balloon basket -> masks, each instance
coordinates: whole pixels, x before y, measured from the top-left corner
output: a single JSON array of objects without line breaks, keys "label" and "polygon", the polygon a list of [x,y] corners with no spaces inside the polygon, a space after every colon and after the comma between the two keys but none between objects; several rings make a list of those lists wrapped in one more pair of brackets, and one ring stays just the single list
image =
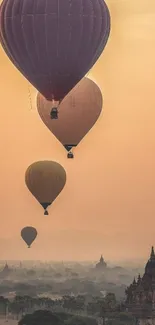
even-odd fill
[{"label": "balloon basket", "polygon": [[74,157],[73,153],[71,152],[70,151],[67,155],[68,160],[69,159],[73,159]]},{"label": "balloon basket", "polygon": [[52,109],[50,115],[51,119],[58,119],[58,111],[56,107],[55,107],[53,108]]}]

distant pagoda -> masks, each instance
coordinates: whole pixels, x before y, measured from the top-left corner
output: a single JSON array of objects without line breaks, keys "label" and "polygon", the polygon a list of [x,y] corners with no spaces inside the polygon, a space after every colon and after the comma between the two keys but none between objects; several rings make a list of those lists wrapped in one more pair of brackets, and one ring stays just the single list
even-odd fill
[{"label": "distant pagoda", "polygon": [[106,268],[107,266],[106,262],[105,262],[103,257],[102,254],[100,260],[96,265],[96,269],[98,270],[102,270]]},{"label": "distant pagoda", "polygon": [[0,270],[0,277],[6,277],[10,274],[11,270],[8,265],[7,262],[6,263],[3,269],[2,270],[1,272]]}]

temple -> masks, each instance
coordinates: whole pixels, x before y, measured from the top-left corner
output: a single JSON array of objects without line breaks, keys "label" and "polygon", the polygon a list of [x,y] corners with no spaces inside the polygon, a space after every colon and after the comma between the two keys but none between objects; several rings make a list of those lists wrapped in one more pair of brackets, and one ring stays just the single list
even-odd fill
[{"label": "temple", "polygon": [[105,262],[103,257],[102,254],[100,260],[96,265],[96,269],[98,270],[102,270],[106,268],[107,266],[106,262]]},{"label": "temple", "polygon": [[132,284],[126,289],[126,303],[127,311],[133,313],[131,314],[135,317],[136,323],[137,323],[141,325],[155,325],[155,256],[154,249],[152,246],[150,257],[145,267],[145,271],[143,276],[138,275],[137,281],[134,279]]},{"label": "temple", "polygon": [[7,263],[6,263],[2,271],[0,271],[0,279],[2,277],[6,277],[10,274],[11,270],[8,265]]}]

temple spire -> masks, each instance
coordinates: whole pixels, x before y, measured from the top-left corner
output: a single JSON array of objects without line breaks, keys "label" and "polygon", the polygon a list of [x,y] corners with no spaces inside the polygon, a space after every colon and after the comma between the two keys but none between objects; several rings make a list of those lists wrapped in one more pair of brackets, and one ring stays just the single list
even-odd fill
[{"label": "temple spire", "polygon": [[104,261],[102,253],[101,255],[100,262],[102,263]]},{"label": "temple spire", "polygon": [[152,246],[151,250],[150,259],[155,259],[154,247]]},{"label": "temple spire", "polygon": [[141,280],[141,278],[140,274],[138,275],[137,284],[140,284]]}]

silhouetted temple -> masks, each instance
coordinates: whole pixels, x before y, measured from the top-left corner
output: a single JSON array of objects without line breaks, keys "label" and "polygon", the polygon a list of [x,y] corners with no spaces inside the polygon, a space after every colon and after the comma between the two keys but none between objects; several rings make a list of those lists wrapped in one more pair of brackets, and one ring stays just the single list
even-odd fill
[{"label": "silhouetted temple", "polygon": [[152,246],[150,257],[145,267],[145,271],[143,276],[141,277],[139,274],[137,281],[134,279],[133,283],[126,289],[126,306],[128,311],[132,313],[135,317],[138,323],[142,325],[146,325],[151,324],[155,325],[155,256],[154,249]]},{"label": "silhouetted temple", "polygon": [[11,271],[11,270],[8,265],[7,263],[6,263],[3,269],[0,273],[0,277],[5,277],[9,275]]},{"label": "silhouetted temple", "polygon": [[98,270],[102,270],[106,268],[107,266],[106,262],[105,262],[103,257],[102,254],[100,260],[96,265],[96,269]]}]

